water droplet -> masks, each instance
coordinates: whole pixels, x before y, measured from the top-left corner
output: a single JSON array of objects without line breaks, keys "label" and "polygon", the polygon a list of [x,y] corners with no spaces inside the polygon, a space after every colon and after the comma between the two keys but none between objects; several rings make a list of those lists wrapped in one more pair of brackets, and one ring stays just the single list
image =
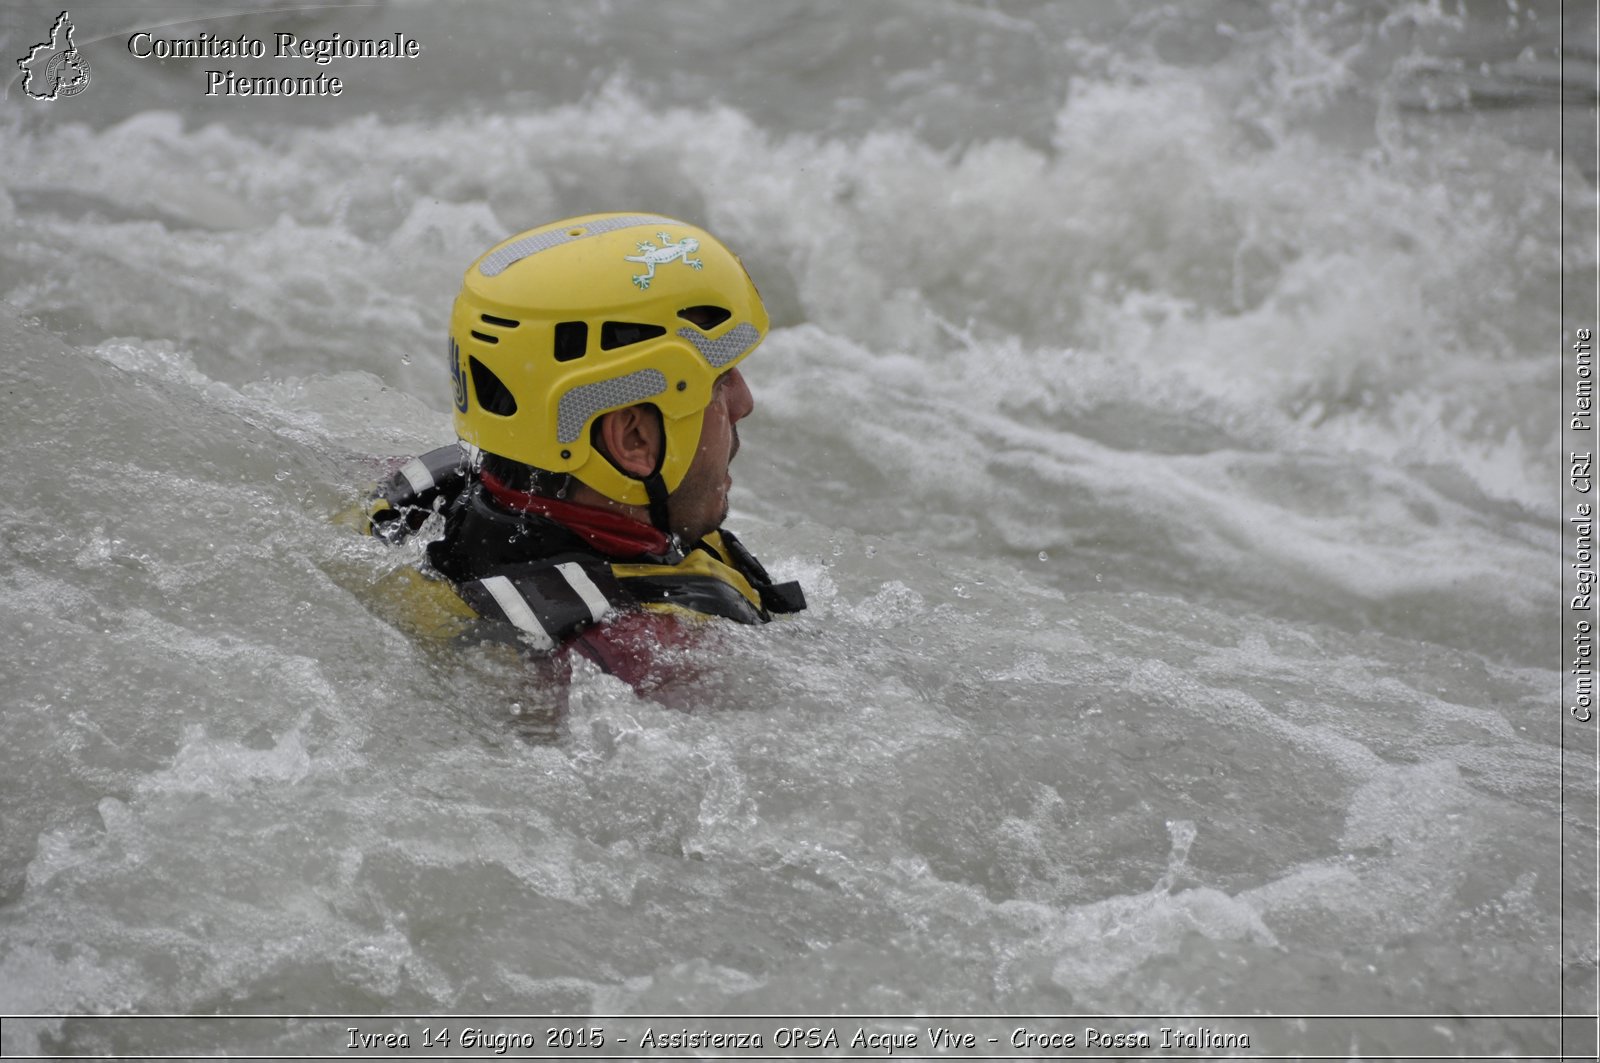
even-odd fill
[{"label": "water droplet", "polygon": [[286,480],[291,474],[285,470],[279,470],[274,474],[274,479],[279,482]]},{"label": "water droplet", "polygon": [[1049,556],[1047,551],[1041,550],[1038,554],[1038,560],[1042,562],[1048,561]]}]

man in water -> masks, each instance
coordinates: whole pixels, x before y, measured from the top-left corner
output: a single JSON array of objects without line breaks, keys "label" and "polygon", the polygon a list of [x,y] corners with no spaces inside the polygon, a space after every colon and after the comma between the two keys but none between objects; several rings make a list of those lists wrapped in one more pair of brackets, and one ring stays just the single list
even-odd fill
[{"label": "man in water", "polygon": [[754,400],[737,366],[764,338],[769,322],[759,295],[738,258],[709,232],[654,214],[595,214],[556,222],[512,237],[488,251],[469,268],[451,315],[449,349],[458,442],[410,460],[383,483],[368,512],[368,531],[394,543],[414,533],[432,513],[444,514],[444,536],[427,547],[428,570],[454,588],[457,611],[513,628],[524,642],[563,659],[575,651],[641,690],[657,684],[656,649],[684,644],[697,620],[714,616],[754,624],[806,606],[797,583],[774,585],[761,565],[721,524],[728,513],[729,463],[739,450],[738,422],[751,412]]}]

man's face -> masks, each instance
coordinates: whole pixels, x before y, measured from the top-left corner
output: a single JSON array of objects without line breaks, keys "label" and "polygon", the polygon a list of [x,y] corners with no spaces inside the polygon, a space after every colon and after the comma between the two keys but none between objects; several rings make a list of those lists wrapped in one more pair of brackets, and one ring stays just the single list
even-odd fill
[{"label": "man's face", "polygon": [[753,410],[753,397],[738,368],[734,367],[719,377],[714,387],[712,401],[705,411],[697,452],[679,487],[669,498],[669,510],[674,530],[686,544],[694,542],[720,527],[726,518],[729,506],[728,495],[731,483],[728,466],[740,446],[736,424]]}]

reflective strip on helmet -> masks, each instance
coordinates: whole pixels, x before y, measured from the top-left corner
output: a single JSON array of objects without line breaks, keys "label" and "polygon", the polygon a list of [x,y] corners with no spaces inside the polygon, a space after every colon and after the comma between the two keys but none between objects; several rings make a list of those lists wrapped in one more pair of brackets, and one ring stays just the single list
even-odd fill
[{"label": "reflective strip on helmet", "polygon": [[420,495],[434,486],[435,480],[432,474],[420,458],[413,458],[398,470],[409,484],[415,494]]},{"label": "reflective strip on helmet", "polygon": [[667,390],[666,377],[660,370],[645,369],[619,377],[575,387],[561,396],[558,405],[558,442],[565,444],[577,441],[590,417],[602,411],[634,404],[663,393]]},{"label": "reflective strip on helmet", "polygon": [[529,637],[538,649],[548,650],[554,649],[554,641],[538,620],[527,602],[506,576],[492,576],[481,580],[481,584],[494,598],[509,622]]},{"label": "reflective strip on helmet", "polygon": [[517,262],[549,248],[630,227],[644,225],[683,225],[673,219],[652,215],[627,215],[620,217],[601,219],[581,224],[583,231],[579,236],[569,235],[571,226],[554,229],[515,241],[485,256],[477,267],[484,276],[496,276]]},{"label": "reflective strip on helmet", "polygon": [[581,566],[574,562],[565,562],[555,566],[572,589],[581,598],[588,609],[593,620],[598,623],[611,609],[610,603]]},{"label": "reflective strip on helmet", "polygon": [[747,352],[761,340],[761,334],[751,323],[740,324],[719,338],[713,339],[693,328],[680,328],[676,334],[690,341],[713,368],[719,369]]}]

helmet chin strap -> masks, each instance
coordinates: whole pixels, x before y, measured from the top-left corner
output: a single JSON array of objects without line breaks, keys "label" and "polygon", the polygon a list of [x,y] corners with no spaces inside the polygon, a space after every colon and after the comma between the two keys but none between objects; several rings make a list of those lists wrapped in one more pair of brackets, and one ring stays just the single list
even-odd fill
[{"label": "helmet chin strap", "polygon": [[668,493],[665,483],[660,474],[658,461],[658,467],[642,480],[649,499],[649,514],[652,525],[670,539],[673,535],[668,512]]},{"label": "helmet chin strap", "polygon": [[656,461],[653,469],[642,479],[649,501],[649,514],[652,525],[671,541],[675,540],[671,525],[668,507],[668,490],[660,472],[666,457],[667,439],[664,417],[659,409],[655,409],[659,443]]}]

